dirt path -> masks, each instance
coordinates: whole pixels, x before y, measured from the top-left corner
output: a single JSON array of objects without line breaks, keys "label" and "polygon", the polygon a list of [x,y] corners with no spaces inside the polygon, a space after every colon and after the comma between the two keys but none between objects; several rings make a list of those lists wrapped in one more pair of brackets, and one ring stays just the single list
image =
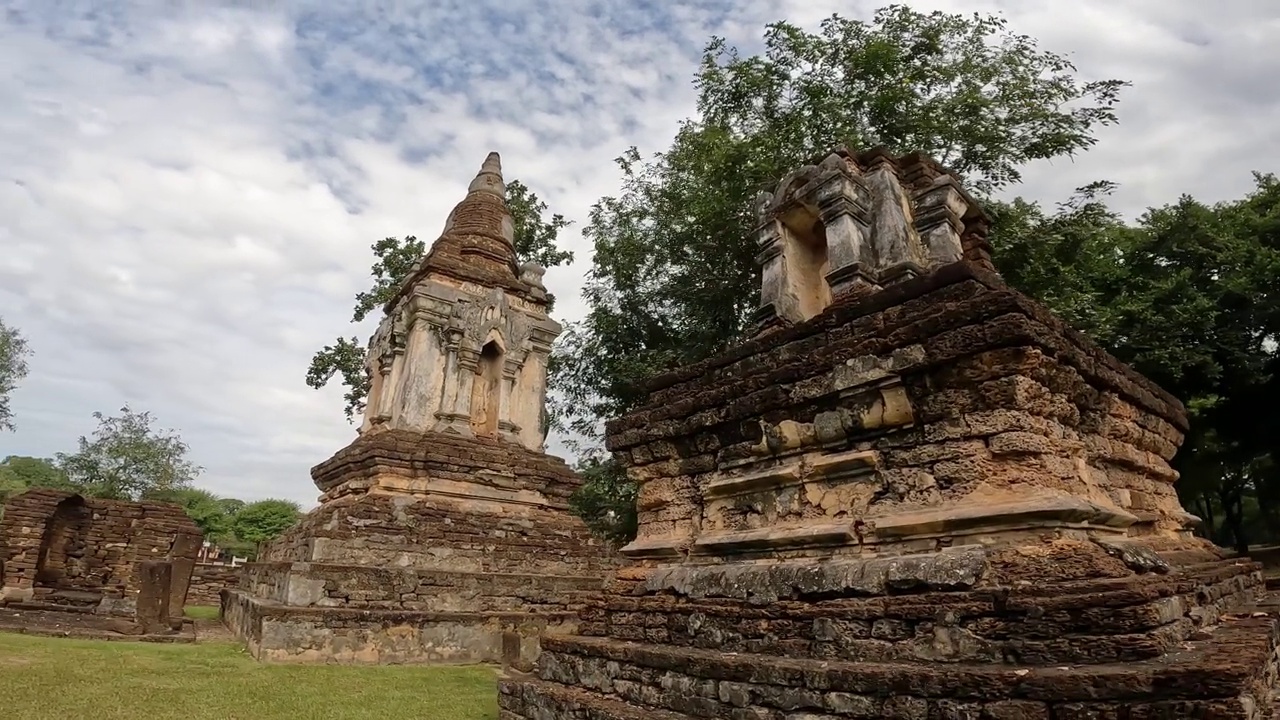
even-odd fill
[{"label": "dirt path", "polygon": [[198,643],[209,642],[233,642],[235,638],[228,628],[216,619],[195,619],[196,635],[196,640]]}]

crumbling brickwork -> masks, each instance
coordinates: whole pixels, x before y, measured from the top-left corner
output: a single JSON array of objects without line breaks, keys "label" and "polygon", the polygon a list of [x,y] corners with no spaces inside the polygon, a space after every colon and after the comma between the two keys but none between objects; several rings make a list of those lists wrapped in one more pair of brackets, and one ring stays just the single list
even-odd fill
[{"label": "crumbling brickwork", "polygon": [[0,524],[0,547],[4,547],[3,584],[5,598],[28,599],[42,592],[61,590],[95,593],[104,597],[123,598],[137,594],[137,564],[145,560],[169,559],[177,536],[200,536],[200,530],[179,506],[166,503],[121,501],[82,497],[74,493],[35,488],[8,499]]},{"label": "crumbling brickwork", "polygon": [[255,563],[248,567],[242,586],[260,598],[288,604],[335,608],[460,612],[577,611],[581,606],[580,594],[601,588],[599,577],[514,573],[502,573],[302,563]]},{"label": "crumbling brickwork", "polygon": [[861,718],[1015,720],[1270,718],[1276,673],[1277,625],[1258,564],[1230,558],[1190,532],[1198,521],[1179,505],[1170,463],[1188,427],[1182,404],[1006,284],[990,267],[985,215],[945,170],[925,157],[840,151],[787,177],[760,201],[762,293],[757,336],[721,355],[653,379],[645,404],[607,425],[607,445],[638,483],[639,536],[622,551],[635,560],[605,591],[589,598],[577,635],[546,638],[534,674],[501,682],[502,719],[724,718],[762,720]]},{"label": "crumbling brickwork", "polygon": [[[328,490],[327,501],[263,553],[263,560],[325,562],[347,565],[394,566],[481,572],[570,573],[599,576],[605,566],[601,544],[584,535],[582,523],[568,511],[568,497],[582,482],[560,459],[495,440],[406,431],[389,431],[363,436],[314,470],[317,485]],[[430,487],[442,492],[368,494],[365,490],[379,482],[386,488]]]},{"label": "crumbling brickwork", "polygon": [[[1018,532],[1029,523],[1086,521],[1125,534],[1179,542],[1193,521],[1178,503],[1170,461],[1187,425],[1180,403],[1079,336],[991,274],[959,262],[856,303],[835,305],[817,321],[764,335],[729,354],[655,380],[651,403],[610,426],[609,443],[643,483],[639,504],[642,531],[631,549],[637,557],[830,547],[839,554],[886,542],[897,550],[928,549],[968,533]],[[820,527],[816,518],[835,520],[836,527]],[[790,485],[796,492],[772,493]]]},{"label": "crumbling brickwork", "polygon": [[192,576],[187,599],[187,606],[216,606],[220,604],[221,591],[225,588],[233,588],[239,586],[243,572],[242,568],[225,565],[203,564],[196,564]]}]

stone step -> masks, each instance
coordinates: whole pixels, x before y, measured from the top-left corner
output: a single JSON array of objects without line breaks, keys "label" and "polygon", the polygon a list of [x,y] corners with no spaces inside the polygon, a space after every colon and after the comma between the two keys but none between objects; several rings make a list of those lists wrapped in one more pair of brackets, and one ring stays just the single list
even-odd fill
[{"label": "stone step", "polygon": [[95,606],[100,603],[103,597],[102,593],[72,590],[55,590],[42,598],[61,605],[91,606]]},{"label": "stone step", "polygon": [[298,606],[417,611],[476,612],[577,611],[604,585],[601,577],[468,572],[389,567],[368,567],[320,563],[264,562],[247,564],[239,587],[262,599]]},{"label": "stone step", "polygon": [[517,720],[521,718],[554,718],[558,720],[687,720],[690,716],[653,708],[633,705],[615,698],[607,697],[586,690],[564,686],[531,678],[514,678],[499,682],[499,720]]},{"label": "stone step", "polygon": [[221,612],[224,623],[248,643],[251,653],[259,659],[275,661],[374,664],[432,663],[439,664],[499,664],[528,670],[539,652],[539,638],[545,634],[574,632],[577,625],[576,613],[486,612],[444,612],[288,606],[254,597],[244,590],[227,588],[221,593]]},{"label": "stone step", "polygon": [[73,605],[33,600],[21,602],[10,602],[3,606],[5,609],[28,610],[81,614],[95,614],[97,605]]},{"label": "stone step", "polygon": [[[1029,666],[946,663],[856,663],[717,652],[578,636],[544,636],[537,671],[538,679],[626,704],[651,707],[694,717],[772,717],[795,712],[850,717],[1027,717],[1081,718],[1105,717],[1116,708],[1138,709],[1149,717],[1258,718],[1271,712],[1270,697],[1255,700],[1250,693],[1257,682],[1276,673],[1277,622],[1271,616],[1228,619],[1215,629],[1155,660],[1088,666]],[[541,709],[538,714],[512,716],[530,718],[561,717]],[[540,688],[519,690],[539,697]],[[1175,706],[1180,714],[1167,714]]]},{"label": "stone step", "polygon": [[1175,648],[1201,626],[1215,624],[1218,616],[1260,587],[1260,579],[1246,567],[1230,562],[1190,568],[1186,573],[1064,584],[1053,594],[1034,586],[959,592],[933,592],[872,597],[830,598],[810,601],[779,600],[763,605],[727,598],[693,598],[672,593],[637,595],[607,595],[584,610],[579,634],[625,641],[784,657],[857,662],[968,662],[1034,665],[1126,663],[1155,658]]}]

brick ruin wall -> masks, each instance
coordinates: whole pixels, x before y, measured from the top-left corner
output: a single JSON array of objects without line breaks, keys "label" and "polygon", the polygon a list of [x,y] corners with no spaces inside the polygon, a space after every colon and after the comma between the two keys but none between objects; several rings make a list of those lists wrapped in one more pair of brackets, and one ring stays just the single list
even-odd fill
[{"label": "brick ruin wall", "polygon": [[1232,622],[1219,630],[1216,646],[1202,641],[1187,642],[1180,663],[1173,665],[1156,661],[1133,663],[1120,672],[1114,668],[1029,668],[943,664],[913,672],[901,664],[829,662],[814,665],[783,658],[762,658],[683,648],[669,650],[602,639],[547,637],[538,660],[540,681],[501,682],[500,719],[553,718],[560,720],[685,720],[708,717],[760,720],[875,718],[898,720],[1120,720],[1125,718],[1149,720],[1271,720],[1258,712],[1275,672],[1274,664],[1265,672],[1274,645],[1265,628],[1273,621],[1265,618]]},{"label": "brick ruin wall", "polygon": [[434,502],[425,498],[384,495],[340,498],[312,511],[305,519],[264,550],[262,561],[301,561],[374,566],[406,566],[465,572],[506,572],[545,573],[561,575],[601,574],[609,559],[602,543],[585,536],[585,529],[556,513],[543,512],[527,517],[507,517],[472,513],[446,502]]},{"label": "brick ruin wall", "polygon": [[239,587],[244,568],[200,563],[195,565],[188,591],[187,604],[197,606],[218,606],[220,602],[220,593],[223,588]]},{"label": "brick ruin wall", "polygon": [[136,566],[140,561],[167,558],[176,534],[201,535],[200,530],[179,506],[166,503],[122,501],[83,497],[63,491],[36,489],[14,496],[5,504],[3,517],[0,521],[0,547],[4,548],[3,587],[28,590],[38,588],[95,592],[111,597],[124,597],[138,592]]},{"label": "brick ruin wall", "polygon": [[[1247,564],[1206,566],[1191,573],[1037,583],[1027,571],[1059,559],[1052,557],[1010,563],[974,547],[939,560],[883,558],[856,565],[799,563],[756,567],[760,577],[728,568],[718,581],[704,578],[699,597],[652,593],[645,583],[620,583],[583,612],[577,637],[544,637],[535,679],[502,683],[501,718],[660,720],[713,717],[783,720],[794,718],[897,718],[901,720],[1046,720],[1252,718],[1275,680],[1275,626],[1270,618],[1220,614],[1262,591],[1261,575]],[[1081,565],[1073,548],[1064,548],[1075,577],[1124,573],[1123,563],[1100,552],[1094,569]],[[748,588],[772,588],[776,596],[743,603],[740,595]],[[852,576],[861,596],[834,597]]]},{"label": "brick ruin wall", "polygon": [[599,591],[602,578],[506,573],[465,573],[452,571],[362,567],[321,564],[254,563],[247,566],[240,586],[257,598],[283,603],[290,599],[318,607],[358,609],[486,613],[493,612],[567,612],[581,608],[580,596],[589,591]]},{"label": "brick ruin wall", "polygon": [[[1151,536],[1151,543],[1169,545],[1191,518],[1181,509],[1173,484],[1177,476],[1169,464],[1187,428],[1182,404],[1102,351],[993,275],[962,263],[946,267],[931,276],[828,311],[817,321],[767,334],[713,360],[656,379],[650,401],[638,411],[608,425],[608,445],[642,482],[638,503],[641,531],[635,548],[648,544],[677,557],[702,537],[743,538],[813,523],[815,518],[843,521],[925,511],[942,506],[995,504],[1012,498],[1075,497],[1137,518],[1130,532]],[[799,450],[866,450],[869,474],[861,481],[808,482],[803,492],[772,494],[762,508],[750,491],[728,500],[708,491],[728,468],[776,467]],[[907,407],[905,422],[895,429],[888,417],[896,402]],[[888,379],[901,386],[899,401],[884,390]],[[813,466],[799,463],[790,473],[818,475]],[[865,396],[837,394],[839,387],[851,387]],[[876,532],[870,518],[863,529],[869,538]],[[855,553],[861,540],[850,538]]]},{"label": "brick ruin wall", "polygon": [[619,560],[610,544],[595,538],[568,507],[568,498],[582,482],[562,460],[508,442],[408,430],[381,430],[365,433],[311,472],[322,494],[321,505],[261,552],[258,562],[248,564],[237,588],[222,592],[221,607],[224,621],[257,658],[273,661],[359,663],[496,663],[529,668],[539,651],[539,638],[545,633],[573,633],[587,594],[597,593]]}]

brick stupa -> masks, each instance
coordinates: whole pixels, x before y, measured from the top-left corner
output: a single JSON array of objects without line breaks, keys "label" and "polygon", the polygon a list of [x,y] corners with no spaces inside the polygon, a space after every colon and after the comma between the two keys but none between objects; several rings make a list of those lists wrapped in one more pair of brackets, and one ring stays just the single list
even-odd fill
[{"label": "brick stupa", "polygon": [[561,326],[548,317],[542,267],[532,262],[516,266],[513,221],[507,205],[498,154],[492,153],[446,222],[444,232],[385,308],[386,314],[370,343],[366,366],[372,380],[358,439],[312,470],[322,504],[264,551],[260,562],[249,565],[239,589],[223,591],[223,616],[258,658],[272,660],[384,663],[431,662],[499,662],[525,667],[537,654],[539,634],[574,630],[576,593],[601,588],[610,553],[568,509],[568,498],[581,481],[562,460],[544,453],[547,360]]},{"label": "brick stupa", "polygon": [[546,639],[534,674],[501,683],[502,720],[608,720],[896,718],[900,720],[1271,719],[1277,627],[1264,602],[1260,566],[1227,556],[1190,532],[1197,521],[1180,507],[1170,463],[1188,428],[1184,405],[1001,280],[990,263],[986,216],[950,173],[924,156],[839,150],[789,175],[758,203],[762,297],[757,336],[721,355],[651,380],[647,403],[607,425],[608,445],[639,485],[639,537],[622,551],[636,562],[592,602],[577,635]]}]

